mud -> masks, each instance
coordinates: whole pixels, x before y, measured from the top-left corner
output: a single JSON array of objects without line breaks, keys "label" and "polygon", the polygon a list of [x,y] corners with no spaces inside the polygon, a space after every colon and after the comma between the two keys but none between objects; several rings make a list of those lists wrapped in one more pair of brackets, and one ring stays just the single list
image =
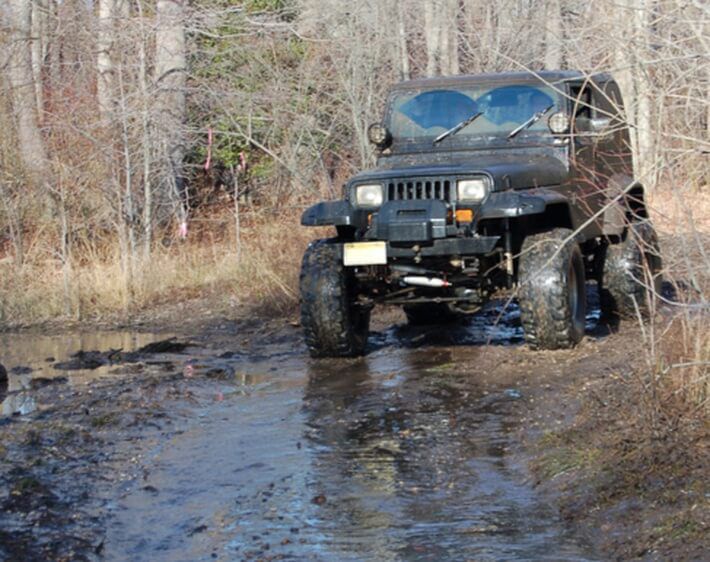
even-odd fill
[{"label": "mud", "polygon": [[45,339],[30,335],[3,335],[0,360],[10,372],[0,428],[0,558],[11,560],[57,559],[156,560],[365,560],[599,560],[588,541],[575,534],[533,484],[522,442],[542,426],[562,422],[575,405],[554,405],[554,393],[572,383],[569,375],[582,361],[593,362],[599,373],[626,360],[626,352],[611,344],[594,311],[588,319],[589,336],[575,352],[531,353],[523,347],[517,310],[498,303],[466,323],[447,328],[412,329],[401,324],[400,317],[379,317],[364,359],[314,361],[307,358],[298,327],[288,322],[215,322],[167,340],[165,334],[104,334],[98,334]]}]

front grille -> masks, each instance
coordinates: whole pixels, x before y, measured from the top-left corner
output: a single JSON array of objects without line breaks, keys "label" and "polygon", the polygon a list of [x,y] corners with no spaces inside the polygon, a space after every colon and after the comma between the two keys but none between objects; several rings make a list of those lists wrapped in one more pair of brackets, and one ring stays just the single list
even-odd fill
[{"label": "front grille", "polygon": [[413,179],[409,180],[392,180],[387,185],[387,195],[389,201],[404,200],[417,200],[436,199],[451,202],[453,198],[452,188],[453,184],[450,180],[436,179]]}]

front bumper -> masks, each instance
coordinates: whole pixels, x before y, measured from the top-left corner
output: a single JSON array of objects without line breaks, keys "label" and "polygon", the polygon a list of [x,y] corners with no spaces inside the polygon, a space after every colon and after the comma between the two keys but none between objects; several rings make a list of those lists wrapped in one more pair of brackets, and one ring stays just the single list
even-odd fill
[{"label": "front bumper", "polygon": [[[460,236],[460,230],[456,225],[447,224],[451,211],[445,202],[437,200],[386,201],[371,220],[371,224],[360,225],[365,234],[364,241],[381,241],[386,244],[387,259],[482,255],[492,252],[499,240],[500,236],[480,236],[476,235]],[[302,223],[310,225],[321,225],[328,224],[354,226],[358,228],[358,212],[346,200],[317,204],[304,213]]]},{"label": "front bumper", "polygon": [[486,255],[492,252],[500,238],[496,236],[476,237],[469,238],[448,238],[434,240],[430,242],[411,245],[398,245],[394,243],[382,241],[345,243],[341,246],[343,263],[348,266],[369,265],[384,265],[392,260],[417,258],[417,260],[436,257],[447,258],[454,256],[461,257],[470,257]]},{"label": "front bumper", "polygon": [[[543,213],[550,204],[566,203],[566,199],[558,192],[542,188],[532,190],[492,192],[476,212],[478,220],[502,218],[512,218]],[[369,226],[367,217],[376,211],[354,208],[349,201],[341,200],[319,203],[307,209],[302,215],[301,222],[303,226],[353,226],[364,232]],[[449,206],[445,201],[435,199],[387,201],[378,211],[376,216],[389,215],[391,219],[403,210],[408,215],[407,221],[411,223],[415,215],[413,211],[428,213],[428,217],[431,221],[431,238],[443,237],[449,235],[441,230],[441,216]],[[430,233],[428,225],[423,232]]]},{"label": "front bumper", "polygon": [[411,258],[418,256],[425,258],[430,257],[463,256],[483,255],[491,253],[496,246],[500,238],[499,236],[476,236],[469,238],[447,238],[432,240],[431,242],[415,244],[410,246],[398,245],[391,242],[387,242],[387,254],[388,258]]},{"label": "front bumper", "polygon": [[[456,205],[438,199],[396,200],[385,202],[377,211],[356,209],[347,201],[322,202],[306,210],[302,217],[302,224],[309,226],[333,225],[338,226],[351,226],[359,231],[364,240],[375,241],[387,241],[387,258],[482,255],[492,252],[500,240],[500,236],[479,236],[468,231],[463,235],[464,230],[452,223],[451,213]],[[548,205],[563,201],[559,193],[542,189],[521,192],[509,191],[491,193],[481,205],[475,208],[475,221],[502,219],[512,219],[523,216],[544,213]]]}]

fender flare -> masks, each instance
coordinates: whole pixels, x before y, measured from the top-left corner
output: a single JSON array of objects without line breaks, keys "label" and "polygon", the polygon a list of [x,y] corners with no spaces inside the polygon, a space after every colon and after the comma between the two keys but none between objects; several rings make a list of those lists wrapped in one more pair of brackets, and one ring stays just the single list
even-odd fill
[{"label": "fender flare", "polygon": [[543,189],[536,189],[523,192],[507,191],[491,193],[487,199],[482,205],[479,216],[481,220],[501,218],[511,218],[544,213],[550,205],[562,205],[570,207],[568,198],[556,191]]},{"label": "fender flare", "polygon": [[343,200],[329,201],[318,203],[306,209],[303,213],[301,219],[302,226],[346,226],[361,227],[367,223],[367,212],[358,209],[354,209],[350,202]]},{"label": "fender flare", "polygon": [[622,236],[628,225],[630,219],[629,214],[635,215],[642,218],[648,218],[645,200],[645,191],[643,185],[628,174],[614,174],[609,180],[604,189],[606,207],[603,216],[603,233],[607,236]]}]

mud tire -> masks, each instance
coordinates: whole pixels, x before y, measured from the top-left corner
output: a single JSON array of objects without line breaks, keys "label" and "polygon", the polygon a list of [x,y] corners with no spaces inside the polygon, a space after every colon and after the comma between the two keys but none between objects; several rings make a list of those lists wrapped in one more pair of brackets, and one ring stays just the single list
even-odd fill
[{"label": "mud tire", "polygon": [[[637,317],[639,312],[644,318],[648,316],[651,309],[649,298],[660,294],[662,287],[662,263],[657,236],[650,222],[637,222],[630,225],[623,240],[619,243],[607,246],[600,288],[600,298],[603,317],[612,318],[617,317],[624,318]],[[653,293],[649,295],[649,287],[653,287]]]},{"label": "mud tire", "polygon": [[520,288],[519,299],[522,325],[526,342],[533,349],[562,349],[574,347],[584,336],[586,307],[585,267],[580,248],[572,236],[572,230],[559,228],[548,232],[532,235],[525,238],[519,262],[519,276]]},{"label": "mud tire", "polygon": [[312,357],[346,357],[362,355],[365,349],[369,328],[370,310],[355,304],[356,290],[356,280],[351,269],[342,265],[341,245],[334,240],[325,239],[313,242],[307,249],[303,258],[300,277],[301,321],[307,346]]},{"label": "mud tire", "polygon": [[440,325],[449,324],[457,321],[460,317],[445,304],[439,303],[426,303],[428,304],[407,305],[403,307],[409,325],[416,326]]}]

